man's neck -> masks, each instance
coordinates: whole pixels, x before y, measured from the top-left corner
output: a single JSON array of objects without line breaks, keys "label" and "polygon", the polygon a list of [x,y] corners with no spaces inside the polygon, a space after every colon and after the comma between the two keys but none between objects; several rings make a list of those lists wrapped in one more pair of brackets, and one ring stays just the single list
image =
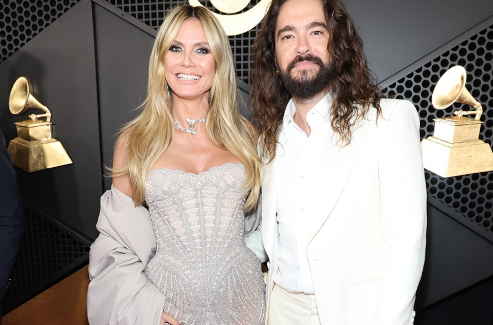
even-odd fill
[{"label": "man's neck", "polygon": [[310,126],[308,124],[306,120],[307,113],[328,93],[324,91],[308,99],[302,99],[293,97],[293,101],[295,105],[295,110],[296,108],[295,114],[293,117],[294,122],[309,136],[311,132]]}]

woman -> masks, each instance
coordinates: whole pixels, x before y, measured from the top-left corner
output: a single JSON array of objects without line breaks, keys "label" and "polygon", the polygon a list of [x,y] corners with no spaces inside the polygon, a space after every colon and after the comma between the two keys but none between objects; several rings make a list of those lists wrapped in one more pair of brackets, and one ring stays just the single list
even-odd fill
[{"label": "woman", "polygon": [[[260,188],[260,163],[251,134],[253,128],[239,113],[234,65],[228,40],[216,19],[204,8],[185,5],[171,11],[159,30],[150,59],[148,93],[142,113],[125,127],[115,147],[112,189],[103,195],[98,226],[100,235],[91,248],[89,272],[91,279],[88,295],[88,313],[90,322],[96,324],[264,324],[265,290],[258,257],[246,247],[244,235],[245,212],[256,207]],[[143,202],[149,206],[149,212],[142,207]]]}]

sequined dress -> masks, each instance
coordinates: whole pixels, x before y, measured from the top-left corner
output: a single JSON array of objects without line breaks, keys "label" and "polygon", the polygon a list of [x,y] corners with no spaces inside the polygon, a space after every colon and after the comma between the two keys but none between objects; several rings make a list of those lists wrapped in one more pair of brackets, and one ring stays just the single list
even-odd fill
[{"label": "sequined dress", "polygon": [[146,268],[145,274],[166,296],[164,311],[187,325],[226,324],[264,324],[265,314],[265,287],[258,258],[245,244],[244,235],[244,214],[242,210],[246,195],[246,191],[242,187],[245,174],[243,165],[228,163],[198,174],[164,168],[150,171],[146,184],[146,201],[149,207],[156,241],[157,252]]}]

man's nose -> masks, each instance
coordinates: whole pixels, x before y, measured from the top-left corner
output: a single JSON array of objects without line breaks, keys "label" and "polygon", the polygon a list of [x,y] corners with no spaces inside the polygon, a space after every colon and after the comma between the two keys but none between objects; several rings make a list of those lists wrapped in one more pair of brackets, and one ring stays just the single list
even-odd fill
[{"label": "man's nose", "polygon": [[299,35],[296,49],[296,53],[301,55],[309,53],[311,49],[308,40],[305,36],[300,36]]}]

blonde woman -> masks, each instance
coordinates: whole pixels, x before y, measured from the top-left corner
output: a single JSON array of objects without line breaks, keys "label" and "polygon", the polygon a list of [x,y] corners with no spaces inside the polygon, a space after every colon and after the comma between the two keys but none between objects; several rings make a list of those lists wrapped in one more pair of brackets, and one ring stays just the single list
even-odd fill
[{"label": "blonde woman", "polygon": [[[265,315],[265,290],[258,257],[245,245],[245,213],[256,207],[260,189],[261,165],[251,135],[253,128],[239,113],[234,65],[228,39],[217,20],[204,8],[185,5],[171,11],[160,28],[151,55],[149,69],[148,94],[141,114],[126,126],[116,144],[112,172],[113,188],[102,196],[98,227],[100,235],[91,248],[89,269],[91,281],[88,294],[88,314],[91,324],[201,324],[263,324]],[[141,206],[146,203],[148,210]]]}]

